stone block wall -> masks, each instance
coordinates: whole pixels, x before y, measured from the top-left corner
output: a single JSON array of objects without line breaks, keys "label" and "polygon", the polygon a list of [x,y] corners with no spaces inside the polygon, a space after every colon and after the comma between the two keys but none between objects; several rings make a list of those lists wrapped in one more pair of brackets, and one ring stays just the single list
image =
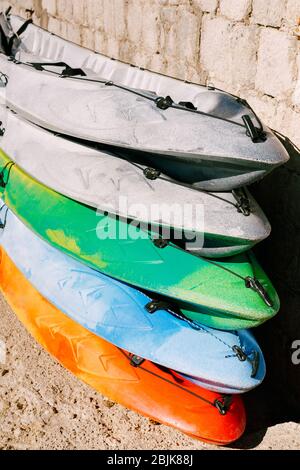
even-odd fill
[{"label": "stone block wall", "polygon": [[15,12],[25,17],[31,13],[25,10],[34,10],[33,18],[36,23],[63,37],[87,47],[122,60],[176,77],[202,83],[211,82],[217,86],[246,98],[266,123],[300,145],[300,41],[295,34],[300,16],[300,0],[8,0],[0,0],[1,9],[12,3]]}]

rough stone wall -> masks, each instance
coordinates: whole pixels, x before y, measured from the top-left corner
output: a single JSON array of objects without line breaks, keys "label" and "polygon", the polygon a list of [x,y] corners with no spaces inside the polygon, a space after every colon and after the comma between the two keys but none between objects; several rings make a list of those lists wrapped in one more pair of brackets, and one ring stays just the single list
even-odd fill
[{"label": "rough stone wall", "polygon": [[217,86],[246,98],[268,125],[286,135],[299,145],[300,141],[300,42],[295,34],[300,16],[300,0],[9,0],[0,0],[1,8],[9,4],[14,5],[14,11],[26,17],[26,9],[34,10],[34,21],[55,33],[75,42],[113,57],[173,76],[197,82],[212,82]]}]

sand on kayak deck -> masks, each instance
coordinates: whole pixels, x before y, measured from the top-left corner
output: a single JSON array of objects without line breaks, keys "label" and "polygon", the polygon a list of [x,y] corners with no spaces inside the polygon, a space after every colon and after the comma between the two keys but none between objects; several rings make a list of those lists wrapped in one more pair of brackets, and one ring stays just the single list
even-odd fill
[{"label": "sand on kayak deck", "polygon": [[[0,365],[0,449],[89,449],[122,450],[144,449],[157,450],[162,449],[207,450],[215,448],[189,438],[171,428],[155,423],[108,400],[80,381],[60,365],[32,339],[0,295],[0,345],[5,345],[6,357]],[[268,429],[262,438],[257,435],[248,436],[241,441],[239,447],[262,449],[300,449],[300,424],[286,423]]]}]

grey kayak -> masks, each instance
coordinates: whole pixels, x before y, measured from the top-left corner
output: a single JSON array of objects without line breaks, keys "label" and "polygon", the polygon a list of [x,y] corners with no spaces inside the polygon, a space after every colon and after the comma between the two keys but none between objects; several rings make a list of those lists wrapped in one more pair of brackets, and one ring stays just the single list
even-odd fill
[{"label": "grey kayak", "polygon": [[[10,107],[35,123],[53,131],[100,144],[121,149],[123,157],[157,169],[175,179],[212,191],[226,191],[252,183],[287,161],[288,156],[283,146],[271,131],[262,124],[246,103],[224,92],[184,82],[124,64],[75,45],[30,24],[15,42],[11,52],[16,60],[12,61],[5,53],[0,55],[0,70],[3,75],[1,96]],[[1,15],[2,30],[19,31],[24,21],[20,17]]]},{"label": "grey kayak", "polygon": [[[162,236],[166,238],[177,236],[179,240],[191,240],[195,234],[199,243],[187,243],[186,248],[205,256],[213,257],[230,256],[247,250],[270,234],[271,227],[265,215],[247,190],[241,192],[244,196],[244,208],[239,197],[239,193],[210,193],[181,185],[164,175],[152,181],[147,179],[145,175],[146,168],[140,165],[136,165],[105,152],[101,152],[61,137],[34,124],[2,105],[0,109],[0,119],[2,126],[0,146],[9,156],[14,161],[35,179],[58,192],[77,201],[111,214],[115,214],[126,219],[137,221],[149,228],[163,231]],[[168,234],[170,226],[174,232]]]}]

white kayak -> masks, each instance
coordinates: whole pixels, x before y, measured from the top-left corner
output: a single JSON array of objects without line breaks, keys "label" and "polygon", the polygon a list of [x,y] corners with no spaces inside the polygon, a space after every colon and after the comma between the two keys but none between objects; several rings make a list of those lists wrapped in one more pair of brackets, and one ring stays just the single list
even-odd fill
[{"label": "white kayak", "polygon": [[[256,202],[247,190],[230,193],[209,193],[180,185],[165,176],[152,180],[147,179],[144,174],[147,168],[132,163],[107,153],[84,146],[36,126],[2,105],[0,109],[0,119],[2,126],[0,145],[7,155],[28,173],[43,184],[62,194],[82,203],[124,218],[137,221],[152,229],[161,229],[163,238],[169,238],[176,235],[180,239],[191,240],[195,234],[199,243],[187,243],[186,248],[198,252],[203,256],[215,257],[230,256],[247,250],[270,234],[271,227],[266,217]],[[170,226],[174,230],[170,234]]]},{"label": "white kayak", "polygon": [[2,15],[0,21],[2,33],[13,37],[13,31],[20,34],[12,40],[10,53],[4,47],[0,59],[0,69],[2,80],[1,96],[10,107],[35,123],[56,132],[102,145],[121,149],[123,157],[152,167],[178,180],[212,191],[226,191],[254,182],[288,160],[288,156],[283,146],[271,131],[261,123],[247,103],[216,89],[211,90],[203,86],[187,83],[119,62],[75,45],[31,24],[24,31],[20,30],[24,21],[20,17]]}]

